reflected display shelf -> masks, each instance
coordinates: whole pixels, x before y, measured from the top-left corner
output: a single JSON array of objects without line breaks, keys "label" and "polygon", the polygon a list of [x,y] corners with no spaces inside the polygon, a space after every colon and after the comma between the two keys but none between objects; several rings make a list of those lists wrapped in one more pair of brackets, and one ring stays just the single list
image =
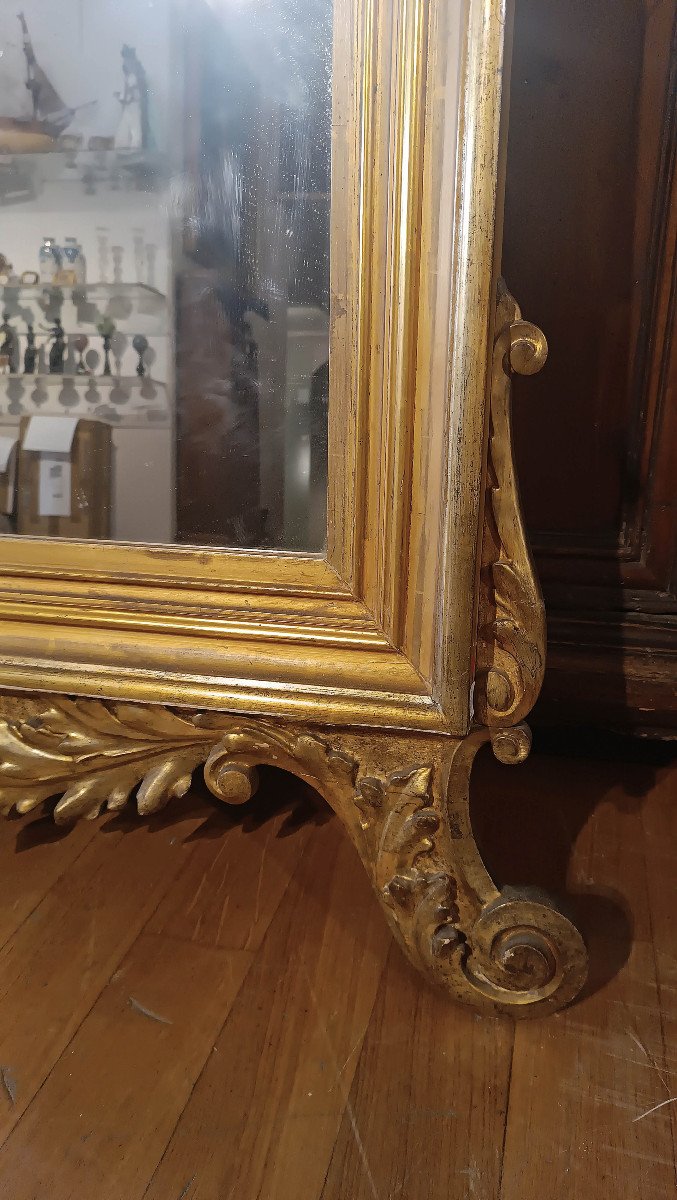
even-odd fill
[{"label": "reflected display shelf", "polygon": [[67,298],[76,303],[86,300],[90,301],[134,296],[143,297],[163,308],[166,306],[166,296],[155,287],[141,282],[99,282],[79,284],[57,285],[45,283],[29,284],[11,282],[0,285],[3,299],[24,298],[29,301],[49,298],[50,302]]},{"label": "reflected display shelf", "polygon": [[6,393],[12,384],[26,387],[32,384],[34,389],[40,389],[44,385],[51,387],[63,387],[73,384],[109,388],[117,386],[124,388],[166,388],[166,384],[147,375],[142,377],[134,376],[80,374],[65,372],[61,374],[48,374],[36,373],[31,375],[23,374],[10,374],[0,375],[0,385]]},{"label": "reflected display shelf", "polygon": [[157,299],[166,302],[167,298],[157,288],[151,287],[149,283],[68,283],[61,287],[53,283],[19,283],[2,283],[2,294],[9,293],[19,293],[33,295],[68,293],[75,294],[81,292],[87,295],[95,295],[110,296],[129,295],[135,292],[149,293]]},{"label": "reflected display shelf", "polygon": [[148,377],[65,375],[12,375],[0,376],[0,426],[18,425],[23,416],[73,416],[100,420],[117,428],[166,427],[171,422],[171,412],[166,383]]},{"label": "reflected display shelf", "polygon": [[134,151],[120,150],[110,146],[104,147],[84,147],[73,144],[66,146],[58,145],[54,148],[41,151],[8,152],[2,148],[0,134],[0,172],[37,165],[57,170],[61,168],[72,173],[79,166],[104,166],[122,169],[136,169],[144,167],[151,169],[169,168],[168,157],[160,151]]},{"label": "reflected display shelf", "polygon": [[0,302],[10,321],[23,322],[14,329],[19,336],[25,333],[27,324],[34,324],[37,333],[45,332],[40,326],[45,321],[61,320],[66,335],[95,332],[99,323],[107,317],[113,321],[117,332],[159,337],[167,333],[167,297],[153,286],[143,283],[97,283],[64,285],[8,283],[0,286]]},{"label": "reflected display shelf", "polygon": [[31,202],[52,185],[74,185],[78,191],[91,194],[102,185],[115,191],[128,189],[155,193],[165,184],[169,174],[169,166],[166,154],[151,151],[129,152],[106,148],[90,149],[73,147],[13,154],[2,153],[2,140],[0,132],[0,203],[6,204]]}]

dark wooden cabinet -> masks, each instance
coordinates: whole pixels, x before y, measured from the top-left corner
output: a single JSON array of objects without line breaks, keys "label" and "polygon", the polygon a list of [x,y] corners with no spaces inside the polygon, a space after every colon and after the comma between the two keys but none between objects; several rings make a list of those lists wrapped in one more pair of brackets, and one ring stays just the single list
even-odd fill
[{"label": "dark wooden cabinet", "polygon": [[537,718],[599,723],[677,736],[677,348],[675,336],[677,195],[675,176],[677,125],[677,3],[665,0],[516,0],[506,191],[504,275],[526,313],[538,321],[549,339],[550,358],[540,377],[516,382],[515,419],[519,473],[526,515],[549,614],[549,666]]}]

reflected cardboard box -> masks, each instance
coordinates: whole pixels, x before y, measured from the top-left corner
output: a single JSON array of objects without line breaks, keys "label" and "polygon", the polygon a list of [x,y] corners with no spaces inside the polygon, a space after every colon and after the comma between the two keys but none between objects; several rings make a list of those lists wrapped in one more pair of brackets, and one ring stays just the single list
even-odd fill
[{"label": "reflected cardboard box", "polygon": [[17,499],[17,533],[23,535],[75,538],[106,538],[110,536],[110,521],[112,474],[111,428],[102,422],[63,416],[31,416],[21,420]]},{"label": "reflected cardboard box", "polygon": [[0,534],[10,534],[15,532],[14,519],[16,499],[16,472],[19,438],[9,435],[0,435]]}]

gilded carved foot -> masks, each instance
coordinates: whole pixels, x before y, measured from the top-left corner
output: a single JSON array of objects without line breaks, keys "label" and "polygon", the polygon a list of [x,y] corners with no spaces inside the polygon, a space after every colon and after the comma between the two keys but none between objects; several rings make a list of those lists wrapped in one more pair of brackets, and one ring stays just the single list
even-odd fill
[{"label": "gilded carved foot", "polygon": [[[468,793],[473,758],[490,733],[482,729],[461,740],[437,736],[313,730],[285,723],[213,713],[190,714],[156,706],[45,697],[45,707],[28,720],[0,723],[0,809],[27,813],[53,795],[61,795],[53,814],[59,824],[125,808],[133,791],[139,814],[152,814],[189,789],[193,770],[204,762],[204,777],[213,794],[230,805],[246,802],[257,788],[256,767],[264,763],[290,771],[317,789],[343,821],[362,858],[393,931],[412,962],[452,996],[481,1008],[523,1015],[556,1009],[574,998],[586,978],[586,954],[580,934],[549,898],[528,890],[496,889],[481,862],[471,830]],[[503,761],[520,761],[528,751],[527,733],[520,727],[493,734],[494,750]]]},{"label": "gilded carved foot", "polygon": [[[475,755],[490,735],[487,730],[478,730],[447,748],[432,748],[430,765],[389,772],[385,778],[358,777],[355,791],[361,826],[356,840],[395,933],[412,962],[455,997],[474,1006],[524,1016],[553,1011],[575,998],[587,976],[587,953],[580,933],[550,897],[536,889],[496,888],[481,860],[473,835],[469,807],[470,776]],[[495,755],[505,763],[522,762],[530,749],[530,732],[524,725],[492,737]]]}]

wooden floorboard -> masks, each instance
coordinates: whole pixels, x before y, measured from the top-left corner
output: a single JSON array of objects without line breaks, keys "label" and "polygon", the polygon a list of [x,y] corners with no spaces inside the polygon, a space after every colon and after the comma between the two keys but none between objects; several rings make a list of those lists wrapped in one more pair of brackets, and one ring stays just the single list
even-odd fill
[{"label": "wooden floorboard", "polygon": [[321,1200],[382,1200],[449,1200],[498,1195],[514,1026],[512,1020],[481,1017],[458,1007],[452,1009],[444,997],[420,985],[418,978],[393,945],[350,1093]]},{"label": "wooden floorboard", "polygon": [[192,1195],[203,1200],[222,1200],[226,1197],[265,1197],[270,1200],[319,1195],[346,1105],[359,1052],[370,1018],[391,938],[373,901],[363,868],[335,819],[316,830],[312,845],[296,873],[263,942],[261,953],[226,1023],[146,1195],[147,1200],[166,1200],[178,1183],[193,1181]]},{"label": "wooden floorboard", "polygon": [[652,918],[651,932],[662,1029],[662,1042],[664,1070],[656,1102],[662,1104],[655,1116],[668,1117],[671,1125],[673,1156],[675,1167],[675,1191],[677,1195],[677,877],[676,860],[677,838],[677,798],[674,777],[668,772],[663,772],[657,781],[649,804],[642,807],[643,841]]},{"label": "wooden floorboard", "polygon": [[189,942],[177,943],[170,956],[164,939],[142,934],[109,982],[0,1154],[0,1168],[5,1194],[15,1200],[33,1200],[34,1196],[63,1197],[73,1195],[68,1180],[77,1180],[78,1195],[95,1198],[104,1195],[122,1200],[141,1195],[148,1180],[149,1165],[159,1159],[209,1054],[213,1051],[214,1040],[250,966],[252,956],[242,951],[213,950]]},{"label": "wooden floorboard", "polygon": [[677,786],[666,752],[619,743],[585,757],[556,756],[548,745],[520,769],[502,768],[483,754],[474,781],[476,826],[488,862],[499,881],[539,883],[569,893],[592,950],[591,981],[584,997],[566,1012],[532,1023],[482,1017],[452,1005],[420,981],[391,939],[360,863],[336,819],[299,784],[275,772],[263,773],[262,794],[244,809],[228,811],[199,791],[148,823],[119,816],[63,834],[37,816],[0,824],[0,1192],[8,1200],[424,1200],[658,1200],[677,1195]]},{"label": "wooden floorboard", "polygon": [[264,780],[263,794],[256,804],[245,809],[218,807],[192,836],[193,850],[188,862],[148,925],[150,932],[215,947],[257,951],[264,935],[317,824],[330,818],[330,811],[319,805],[310,790],[278,772],[271,772]]},{"label": "wooden floorboard", "polygon": [[[520,1024],[516,1032],[501,1200],[588,1200],[592,1183],[615,1200],[664,1200],[675,1195],[674,1153],[669,1110],[641,1117],[665,1096],[668,1079],[661,1006],[652,939],[652,915],[641,813],[636,805],[628,806],[624,790],[618,785],[603,787],[609,774],[598,766],[578,763],[570,767],[571,783],[587,789],[598,785],[600,801],[580,833],[569,871],[571,890],[610,897],[626,913],[632,929],[628,959],[619,973],[614,970],[618,947],[612,943],[613,924],[600,927],[590,944],[593,953],[590,994],[566,1012],[549,1020]],[[624,931],[619,917],[617,935]]]},{"label": "wooden floorboard", "polygon": [[114,828],[92,840],[0,952],[0,1063],[15,1081],[13,1102],[5,1094],[0,1111],[0,1143],[6,1138],[64,1050],[174,879],[188,851],[181,835],[191,819],[185,818],[175,825],[152,828],[143,825],[120,828],[121,823],[109,822]]},{"label": "wooden floorboard", "polygon": [[0,840],[0,947],[4,946],[9,939],[35,910],[54,885],[84,851],[90,841],[98,832],[95,823],[81,822],[76,829],[65,829],[55,826],[51,815],[9,822],[4,835]]}]

